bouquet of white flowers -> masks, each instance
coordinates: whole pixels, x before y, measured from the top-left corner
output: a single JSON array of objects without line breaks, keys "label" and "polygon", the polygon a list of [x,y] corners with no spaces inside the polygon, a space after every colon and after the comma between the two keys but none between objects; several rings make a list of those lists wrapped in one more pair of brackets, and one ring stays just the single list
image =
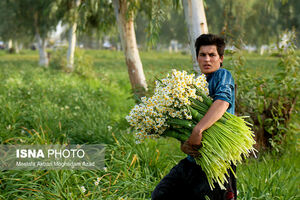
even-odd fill
[{"label": "bouquet of white flowers", "polygon": [[[208,85],[204,74],[196,78],[194,74],[189,75],[184,71],[172,70],[172,74],[161,80],[157,80],[154,95],[148,98],[142,96],[141,103],[134,107],[126,118],[130,125],[136,129],[136,137],[138,142],[142,142],[146,138],[157,138],[161,136],[166,136],[173,137],[183,142],[188,139],[194,127],[206,113],[213,101],[208,96]],[[242,155],[248,156],[251,151],[254,151],[253,144],[255,144],[253,137],[253,133],[248,125],[252,125],[244,121],[244,117],[238,117],[226,112],[221,119],[208,129],[203,132],[202,142],[202,146],[199,150],[200,156],[195,158],[196,163],[200,165],[207,176],[211,189],[213,189],[213,183],[216,182],[224,189],[224,182],[228,180],[225,177],[231,167],[231,163],[235,164],[242,161]]]}]

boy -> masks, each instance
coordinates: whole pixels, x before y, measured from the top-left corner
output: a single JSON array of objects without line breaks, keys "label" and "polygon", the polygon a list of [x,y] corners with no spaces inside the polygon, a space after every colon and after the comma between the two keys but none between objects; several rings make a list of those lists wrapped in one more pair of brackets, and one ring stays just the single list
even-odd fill
[{"label": "boy", "polygon": [[[205,74],[209,85],[209,96],[213,99],[213,103],[205,115],[194,128],[188,140],[181,145],[181,150],[188,155],[185,159],[181,160],[161,181],[156,187],[152,194],[152,199],[155,200],[182,199],[187,200],[196,199],[205,200],[207,196],[212,200],[227,200],[236,199],[236,180],[230,169],[229,172],[228,183],[225,184],[226,190],[222,190],[216,183],[213,192],[209,186],[206,175],[202,170],[200,166],[196,164],[194,157],[199,155],[198,149],[200,148],[202,133],[220,119],[226,111],[234,115],[235,100],[234,93],[234,81],[229,71],[225,69],[221,68],[224,57],[225,44],[224,39],[212,34],[203,34],[197,38],[195,44],[197,59],[201,72]],[[236,166],[232,165],[234,172]]]}]

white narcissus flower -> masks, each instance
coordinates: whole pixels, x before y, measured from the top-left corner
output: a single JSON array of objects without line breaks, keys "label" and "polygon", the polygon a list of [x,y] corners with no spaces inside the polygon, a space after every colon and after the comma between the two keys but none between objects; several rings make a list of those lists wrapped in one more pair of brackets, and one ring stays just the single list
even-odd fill
[{"label": "white narcissus flower", "polygon": [[81,190],[84,194],[86,191],[86,190],[84,186],[81,186]]},{"label": "white narcissus flower", "polygon": [[[196,95],[196,86],[206,94],[208,94],[208,85],[205,78],[205,75],[203,74],[196,78],[194,74],[189,74],[185,71],[180,71],[173,69],[171,75],[167,75],[165,78],[155,82],[154,95],[148,98],[146,97],[142,97],[141,100],[142,103],[134,106],[134,107],[126,118],[129,124],[134,127],[137,132],[136,137],[138,142],[142,142],[146,138],[154,136],[156,137],[163,133],[169,126],[167,122],[167,118],[191,119],[190,111],[186,110],[186,106],[191,104],[189,98],[196,98],[202,102],[202,98]],[[163,118],[165,120],[159,120]]]}]

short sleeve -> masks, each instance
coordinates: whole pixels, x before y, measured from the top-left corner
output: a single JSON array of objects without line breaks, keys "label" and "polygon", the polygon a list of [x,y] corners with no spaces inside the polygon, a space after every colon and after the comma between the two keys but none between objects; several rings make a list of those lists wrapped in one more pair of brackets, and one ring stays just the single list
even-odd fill
[{"label": "short sleeve", "polygon": [[215,92],[213,96],[213,99],[214,101],[219,99],[227,102],[230,104],[229,109],[234,103],[234,81],[232,76],[230,72],[224,69],[225,70],[219,70],[216,78],[217,78],[216,84],[215,87]]}]

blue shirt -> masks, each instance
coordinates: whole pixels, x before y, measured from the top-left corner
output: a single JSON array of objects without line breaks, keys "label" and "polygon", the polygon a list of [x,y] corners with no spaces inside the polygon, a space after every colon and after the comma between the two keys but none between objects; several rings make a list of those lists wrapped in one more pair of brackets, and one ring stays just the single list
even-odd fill
[{"label": "blue shirt", "polygon": [[[219,99],[225,101],[229,103],[229,108],[228,106],[227,112],[234,114],[235,108],[235,89],[234,80],[230,72],[224,68],[220,68],[220,69],[210,74],[206,74],[206,78],[209,85],[208,87],[209,89],[209,95],[213,100],[214,101]],[[195,162],[194,158],[192,156],[188,155],[188,160]]]},{"label": "blue shirt", "polygon": [[212,73],[207,75],[206,78],[209,85],[209,95],[213,100],[214,101],[219,99],[225,101],[229,103],[229,107],[226,111],[234,115],[235,107],[235,86],[233,78],[231,74],[228,70],[221,68],[220,69]]}]

